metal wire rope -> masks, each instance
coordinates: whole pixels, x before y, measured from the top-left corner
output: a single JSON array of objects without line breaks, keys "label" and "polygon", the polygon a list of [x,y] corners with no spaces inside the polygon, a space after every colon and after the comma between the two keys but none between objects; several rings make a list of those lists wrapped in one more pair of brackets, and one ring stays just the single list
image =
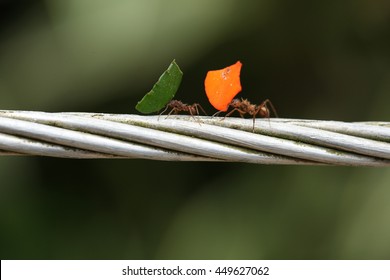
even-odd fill
[{"label": "metal wire rope", "polygon": [[335,165],[368,166],[390,166],[390,122],[357,122],[353,123],[329,121],[286,119],[256,119],[254,132],[252,132],[252,119],[194,116],[155,116],[123,115],[92,113],[52,113],[28,111],[0,111],[0,155],[29,155],[71,158],[134,158],[173,161],[213,161],[242,162],[262,164]]}]

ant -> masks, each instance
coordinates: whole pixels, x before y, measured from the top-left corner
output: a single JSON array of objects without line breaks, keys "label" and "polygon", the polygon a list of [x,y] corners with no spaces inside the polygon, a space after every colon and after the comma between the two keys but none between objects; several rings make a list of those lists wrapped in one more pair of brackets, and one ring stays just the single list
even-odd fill
[{"label": "ant", "polygon": [[195,115],[199,115],[199,107],[206,116],[207,114],[200,104],[196,103],[195,103],[191,105],[186,104],[178,100],[171,100],[166,106],[166,107],[160,115],[161,115],[169,109],[171,109],[168,114],[167,117],[173,113],[176,114],[180,112],[188,112],[193,118],[194,116]]},{"label": "ant", "polygon": [[241,100],[237,99],[233,99],[229,105],[229,106],[234,108],[231,111],[224,116],[227,117],[236,111],[239,113],[242,118],[244,118],[244,115],[247,114],[253,116],[253,127],[252,132],[254,132],[255,122],[256,116],[258,115],[261,117],[265,118],[269,118],[270,116],[270,111],[267,105],[269,105],[273,113],[277,118],[278,116],[274,107],[272,103],[269,99],[264,100],[261,104],[257,105],[256,104],[252,104],[246,99],[241,98]]}]

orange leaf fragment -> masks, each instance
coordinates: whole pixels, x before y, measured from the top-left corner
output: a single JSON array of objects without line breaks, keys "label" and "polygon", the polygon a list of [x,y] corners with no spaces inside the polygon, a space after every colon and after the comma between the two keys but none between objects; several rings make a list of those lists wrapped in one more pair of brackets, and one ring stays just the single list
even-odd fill
[{"label": "orange leaf fragment", "polygon": [[204,84],[205,84],[205,91],[210,103],[219,111],[227,111],[228,107],[232,100],[242,89],[240,81],[240,73],[242,65],[241,61],[237,61],[236,63],[223,69],[219,70],[209,71],[206,76]]}]

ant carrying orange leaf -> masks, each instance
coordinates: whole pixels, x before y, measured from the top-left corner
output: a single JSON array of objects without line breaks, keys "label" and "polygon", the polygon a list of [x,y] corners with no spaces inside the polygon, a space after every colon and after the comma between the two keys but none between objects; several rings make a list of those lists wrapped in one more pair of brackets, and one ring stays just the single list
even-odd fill
[{"label": "ant carrying orange leaf", "polygon": [[267,118],[270,118],[270,111],[267,106],[268,104],[276,117],[278,116],[273,105],[269,99],[267,99],[258,105],[252,104],[246,99],[233,99],[242,89],[240,81],[240,73],[242,64],[239,60],[236,63],[220,70],[209,71],[206,76],[205,81],[205,88],[206,94],[210,102],[218,111],[215,115],[219,114],[221,112],[226,112],[230,106],[233,108],[225,117],[229,116],[233,113],[237,111],[242,118],[246,114],[253,116],[253,132],[254,130],[256,116]]}]

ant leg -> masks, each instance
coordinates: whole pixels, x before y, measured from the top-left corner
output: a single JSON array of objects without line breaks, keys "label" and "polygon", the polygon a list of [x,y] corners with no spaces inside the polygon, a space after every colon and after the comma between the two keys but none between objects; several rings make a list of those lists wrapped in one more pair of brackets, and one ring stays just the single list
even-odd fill
[{"label": "ant leg", "polygon": [[[193,108],[189,109],[188,111],[193,119],[196,120],[197,120],[194,115],[192,110]],[[196,107],[194,107],[197,115],[199,115],[199,113]]]},{"label": "ant leg", "polygon": [[224,111],[218,111],[212,115],[212,117],[216,117],[217,116]]},{"label": "ant leg", "polygon": [[167,105],[163,111],[159,114],[158,119],[159,121],[160,116],[168,110],[169,106]]},{"label": "ant leg", "polygon": [[177,114],[178,112],[177,108],[172,108],[172,109],[167,115],[165,119],[166,119],[173,113]]},{"label": "ant leg", "polygon": [[160,114],[161,116],[163,114],[168,110],[169,106],[167,105],[165,108]]},{"label": "ant leg", "polygon": [[194,105],[189,106],[188,113],[189,111],[190,115],[194,117],[193,111],[195,111],[196,115],[199,116],[198,104],[196,103],[192,104]]},{"label": "ant leg", "polygon": [[230,115],[236,111],[238,111],[240,114],[241,116],[241,113],[239,109],[238,108],[234,108],[234,109],[230,111],[230,112],[225,115],[223,119],[225,119],[225,118],[230,116]]},{"label": "ant leg", "polygon": [[243,119],[244,117],[244,116],[247,112],[244,111],[238,108],[234,108],[234,109],[224,116],[226,117],[230,116],[233,112],[237,111]]},{"label": "ant leg", "polygon": [[199,113],[198,106],[204,111],[200,105],[196,103],[194,103],[193,106],[195,108],[197,116],[197,118],[194,117],[192,113],[192,111],[190,111],[191,114],[194,118],[199,124],[200,126],[201,124],[201,122],[199,118]]},{"label": "ant leg", "polygon": [[199,115],[198,107],[199,108],[200,108],[203,113],[207,116],[207,114],[200,104],[196,103],[193,105],[195,105],[198,115]]},{"label": "ant leg", "polygon": [[242,109],[236,108],[234,108],[234,109],[225,115],[222,119],[223,120],[227,117],[231,116],[230,115],[236,111],[239,113],[242,118],[244,118],[244,116],[246,112],[241,110]]},{"label": "ant leg", "polygon": [[197,116],[199,116],[199,111],[197,105],[198,104],[193,104],[194,107],[196,112]]}]

